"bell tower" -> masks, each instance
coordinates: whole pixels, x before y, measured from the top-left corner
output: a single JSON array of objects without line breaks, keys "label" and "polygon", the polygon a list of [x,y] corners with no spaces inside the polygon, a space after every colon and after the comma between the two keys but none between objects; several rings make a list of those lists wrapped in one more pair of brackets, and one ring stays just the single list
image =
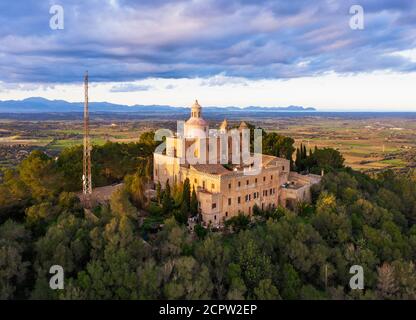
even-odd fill
[{"label": "bell tower", "polygon": [[191,108],[191,118],[201,118],[201,107],[198,102],[198,100],[195,100],[195,101]]}]

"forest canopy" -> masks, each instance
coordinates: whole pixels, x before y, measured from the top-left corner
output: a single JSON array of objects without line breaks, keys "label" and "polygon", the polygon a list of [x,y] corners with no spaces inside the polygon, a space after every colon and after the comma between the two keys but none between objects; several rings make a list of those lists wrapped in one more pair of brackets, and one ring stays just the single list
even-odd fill
[{"label": "forest canopy", "polygon": [[[196,195],[187,182],[180,184],[171,183],[168,190],[158,185],[155,200],[144,197],[144,184],[151,179],[152,155],[155,146],[150,132],[137,143],[123,144],[110,142],[93,148],[93,179],[98,186],[124,181],[124,187],[114,192],[109,202],[84,211],[76,194],[81,188],[82,148],[78,146],[64,150],[56,160],[36,150],[16,168],[5,172],[0,188],[0,299],[416,299],[416,170],[400,174],[388,171],[370,176],[344,167],[342,156],[334,149],[295,150],[293,139],[275,134],[265,134],[263,152],[290,159],[294,169],[300,172],[326,172],[321,183],[313,189],[312,204],[299,203],[293,211],[279,207],[271,211],[256,210],[252,220],[242,216],[230,221],[221,233],[197,225],[192,233],[186,226],[187,218],[197,213]],[[49,267],[60,264],[65,270],[65,289],[52,291],[49,286]],[[351,265],[361,265],[365,271],[364,290],[350,290]],[[293,160],[293,153],[300,154]]]}]

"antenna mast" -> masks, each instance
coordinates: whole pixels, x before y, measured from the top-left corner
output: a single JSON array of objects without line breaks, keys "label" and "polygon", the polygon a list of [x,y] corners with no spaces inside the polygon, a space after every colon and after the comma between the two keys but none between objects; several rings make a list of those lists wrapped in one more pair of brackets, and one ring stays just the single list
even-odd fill
[{"label": "antenna mast", "polygon": [[91,150],[92,148],[90,143],[89,128],[89,121],[88,98],[88,72],[86,72],[84,78],[84,90],[85,94],[84,111],[84,126],[83,161],[83,174],[82,178],[83,182],[83,190],[84,200],[89,203],[92,192],[91,166]]}]

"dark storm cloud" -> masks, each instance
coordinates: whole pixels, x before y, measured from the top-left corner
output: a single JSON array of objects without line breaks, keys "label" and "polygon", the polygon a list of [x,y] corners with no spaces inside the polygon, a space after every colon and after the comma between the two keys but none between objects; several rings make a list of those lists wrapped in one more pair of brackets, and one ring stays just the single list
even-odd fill
[{"label": "dark storm cloud", "polygon": [[206,77],[220,74],[253,79],[262,78],[287,78],[315,75],[331,71],[343,73],[367,72],[376,70],[413,71],[416,65],[409,60],[391,53],[416,47],[415,15],[416,9],[415,1],[395,0],[374,0],[358,1],[365,11],[365,29],[357,31],[349,28],[349,7],[357,1],[328,0],[324,1],[219,0],[192,1],[188,0],[172,1],[157,0],[147,1],[101,1],[96,0],[88,1],[60,1],[64,8],[65,30],[50,30],[49,25],[51,1],[0,2],[0,81],[11,82],[49,82],[68,83],[80,80],[84,71],[88,69],[95,81],[131,81],[148,77],[178,78],[183,77]]}]

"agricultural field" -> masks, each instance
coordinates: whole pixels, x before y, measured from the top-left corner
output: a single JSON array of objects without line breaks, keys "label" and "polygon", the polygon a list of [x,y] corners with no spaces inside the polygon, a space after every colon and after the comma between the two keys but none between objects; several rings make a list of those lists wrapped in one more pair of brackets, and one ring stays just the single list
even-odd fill
[{"label": "agricultural field", "polygon": [[[83,143],[83,123],[80,121],[0,121],[0,167],[11,167],[17,164],[34,149],[39,149],[44,151],[51,156],[57,156],[62,149]],[[138,140],[141,133],[152,128],[145,125],[134,122],[112,122],[92,121],[90,125],[90,134],[93,145],[99,145],[103,144],[107,141],[120,142],[134,142]]]},{"label": "agricultural field", "polygon": [[[355,169],[368,172],[381,170],[389,168],[398,170],[416,166],[416,120],[412,118],[394,116],[384,117],[367,117],[363,118],[343,116],[326,116],[322,112],[318,115],[302,115],[282,116],[276,115],[265,117],[260,117],[240,118],[262,128],[268,131],[274,131],[280,134],[292,137],[295,141],[296,147],[303,143],[308,149],[330,147],[338,150],[343,154],[347,165]],[[83,133],[83,123],[79,120],[34,120],[0,120],[0,167],[9,167],[17,164],[34,149],[40,149],[55,157],[64,148],[82,143]],[[138,141],[140,134],[145,131],[161,128],[175,129],[176,123],[172,120],[149,118],[143,120],[139,118],[127,119],[113,118],[110,117],[91,119],[90,131],[93,144],[103,144],[107,141],[120,142],[133,142]],[[212,128],[216,128],[223,119],[211,114],[208,119]],[[240,117],[230,117],[230,127],[239,123]]]},{"label": "agricultural field", "polygon": [[315,148],[330,147],[340,151],[344,157],[347,165],[355,169],[363,171],[371,171],[389,168],[398,169],[416,166],[416,123],[414,119],[394,118],[371,119],[320,118],[301,119],[286,121],[279,121],[272,125],[266,123],[262,124],[266,130],[271,130],[294,138],[297,146],[304,144],[308,149]]}]

